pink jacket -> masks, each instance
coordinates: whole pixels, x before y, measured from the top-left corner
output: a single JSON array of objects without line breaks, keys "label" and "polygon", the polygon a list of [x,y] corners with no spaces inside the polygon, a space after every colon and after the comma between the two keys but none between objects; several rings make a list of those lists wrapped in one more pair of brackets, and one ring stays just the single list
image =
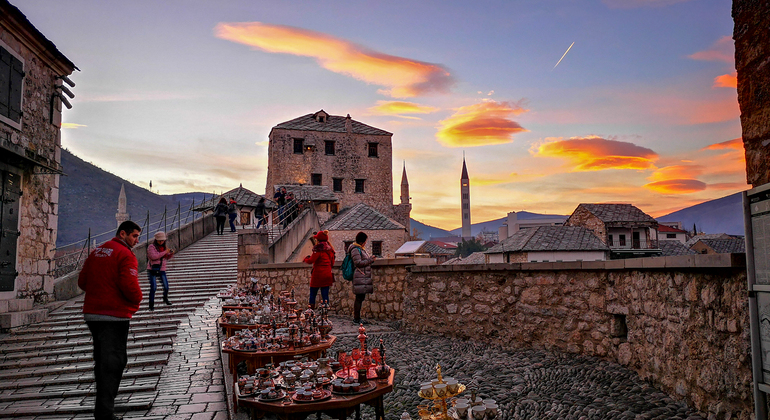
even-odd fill
[{"label": "pink jacket", "polygon": [[169,253],[169,249],[167,247],[165,251],[160,252],[156,247],[155,243],[151,243],[147,248],[147,252],[148,260],[147,269],[149,270],[153,264],[161,263],[161,271],[166,271],[167,267],[167,260],[173,258],[173,255]]}]

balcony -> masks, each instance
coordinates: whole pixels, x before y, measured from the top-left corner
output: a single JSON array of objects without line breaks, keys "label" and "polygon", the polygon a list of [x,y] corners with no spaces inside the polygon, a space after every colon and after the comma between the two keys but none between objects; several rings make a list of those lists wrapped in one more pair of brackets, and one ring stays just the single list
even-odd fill
[{"label": "balcony", "polygon": [[658,240],[647,240],[629,239],[619,238],[613,237],[608,244],[612,251],[635,250],[659,250],[659,245]]}]

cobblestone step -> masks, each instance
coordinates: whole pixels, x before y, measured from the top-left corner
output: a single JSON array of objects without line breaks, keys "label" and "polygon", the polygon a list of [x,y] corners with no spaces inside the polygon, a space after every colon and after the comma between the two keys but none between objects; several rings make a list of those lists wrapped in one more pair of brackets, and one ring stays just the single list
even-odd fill
[{"label": "cobblestone step", "polygon": [[[56,334],[70,332],[74,330],[88,330],[87,324],[81,319],[67,324],[66,326],[51,326],[46,323],[17,332],[10,336],[18,336],[26,334],[38,334],[43,332],[54,335]],[[158,323],[166,324],[169,323],[178,323],[180,318],[182,318],[182,314],[178,314],[175,316],[165,316],[160,319],[152,319],[156,317],[149,316],[135,317],[131,319],[131,328],[134,329],[151,325],[158,325]]]},{"label": "cobblestone step", "polygon": [[[44,342],[34,345],[35,351],[45,351],[48,349],[56,349],[67,348],[73,346],[87,346],[92,349],[90,335],[87,340],[79,339],[81,340],[60,341]],[[151,343],[155,340],[172,338],[176,336],[176,331],[165,331],[155,334],[145,334],[129,336],[128,346],[135,345],[141,346],[144,341]],[[19,352],[29,351],[29,347],[22,345],[13,347],[7,346],[0,346],[1,352],[9,354]]]},{"label": "cobblestone step", "polygon": [[[7,343],[22,343],[20,342],[30,343],[38,341],[47,341],[56,338],[67,339],[87,337],[90,337],[90,333],[87,329],[83,329],[64,334],[60,334],[52,337],[50,334],[42,334],[22,335],[6,337],[0,340],[0,345]],[[166,330],[176,330],[178,322],[174,322],[163,325],[159,325],[136,328],[131,327],[129,331],[129,340],[132,335],[155,331]]]},{"label": "cobblestone step", "polygon": [[[0,360],[26,359],[41,356],[55,356],[82,353],[89,353],[93,351],[91,340],[83,341],[77,344],[62,343],[59,345],[51,345],[47,351],[37,351],[40,349],[36,347],[36,351],[29,351],[29,347],[17,347],[13,349],[4,349],[4,354],[0,355]],[[130,350],[140,348],[151,348],[157,346],[170,346],[174,343],[168,337],[163,339],[151,340],[140,342],[129,342],[126,349]],[[52,350],[56,348],[64,348],[64,350]]]},{"label": "cobblestone step", "polygon": [[[21,362],[16,361],[8,363],[0,363],[0,371],[12,369],[20,369],[32,367],[47,366],[62,364],[66,364],[93,361],[92,355],[84,355],[82,356],[71,356],[57,357],[52,359],[46,358],[33,359]],[[158,347],[127,351],[128,357],[138,357],[150,355],[170,354],[171,350],[170,346],[160,346]]]},{"label": "cobblestone step", "polygon": [[[93,402],[89,405],[72,404],[66,405],[42,406],[24,406],[0,410],[0,418],[32,417],[39,416],[53,416],[50,418],[64,418],[59,416],[91,413],[93,410]],[[146,410],[152,406],[152,401],[132,402],[118,403],[116,399],[115,412],[125,411]]]},{"label": "cobblestone step", "polygon": [[[0,381],[12,379],[18,379],[30,376],[44,376],[59,375],[69,373],[93,371],[93,363],[83,364],[70,365],[52,368],[51,367],[37,368],[28,368],[20,369],[10,372],[0,372]],[[146,366],[158,365],[167,363],[167,357],[141,357],[133,358],[129,357],[127,368]]]},{"label": "cobblestone step", "polygon": [[[65,398],[76,397],[95,396],[96,392],[95,387],[89,387],[88,389],[66,390],[55,392],[29,392],[13,394],[6,394],[0,395],[0,403],[25,400],[35,400],[44,399]],[[144,392],[153,391],[156,389],[156,385],[144,385],[142,386],[121,386],[119,390],[119,395],[137,392]]]},{"label": "cobblestone step", "polygon": [[[0,390],[9,390],[34,387],[41,388],[51,386],[56,386],[78,384],[93,384],[94,380],[93,374],[87,373],[85,374],[80,374],[62,375],[62,377],[53,379],[46,377],[34,377],[11,382],[0,382]],[[151,367],[143,366],[138,368],[126,370],[123,375],[123,382],[131,383],[139,379],[148,378],[156,378],[160,376],[162,371],[160,366],[153,366]]]}]

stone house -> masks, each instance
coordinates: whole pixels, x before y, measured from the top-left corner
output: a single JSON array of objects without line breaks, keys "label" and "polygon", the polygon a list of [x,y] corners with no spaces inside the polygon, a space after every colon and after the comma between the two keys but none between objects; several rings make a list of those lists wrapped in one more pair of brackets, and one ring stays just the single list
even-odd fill
[{"label": "stone house", "polygon": [[273,126],[269,135],[268,158],[268,171],[266,185],[266,195],[271,197],[277,185],[306,185],[327,187],[337,199],[339,210],[362,203],[395,220],[409,230],[411,206],[409,202],[408,186],[405,169],[402,178],[401,204],[393,205],[392,142],[392,133],[353,120],[349,115],[345,117],[332,115],[321,110]]},{"label": "stone house", "polygon": [[395,251],[408,240],[408,232],[403,225],[363,203],[359,203],[352,207],[341,211],[337,216],[323,225],[320,230],[328,230],[331,244],[336,251],[336,260],[343,260],[345,256],[345,250],[353,243],[358,232],[367,233],[368,239],[364,247],[370,254],[383,258],[395,258]]},{"label": "stone house", "polygon": [[50,275],[51,261],[54,255],[58,221],[59,177],[61,173],[61,140],[60,133],[62,104],[70,105],[63,94],[75,97],[62,81],[75,86],[67,77],[77,68],[26,17],[19,9],[4,0],[0,0],[0,178],[3,199],[0,203],[2,231],[0,238],[0,328],[11,328],[33,321],[45,315],[45,310],[32,310],[32,300],[43,303],[53,300],[54,278]]},{"label": "stone house", "polygon": [[631,204],[580,204],[567,219],[564,226],[581,226],[591,230],[603,242],[608,245],[611,250],[611,258],[616,259],[659,255],[661,251],[658,242],[658,221]]},{"label": "stone house", "polygon": [[457,247],[440,241],[409,241],[404,243],[400,248],[395,251],[395,258],[430,258],[437,264],[441,264],[454,257]]},{"label": "stone house", "polygon": [[500,243],[492,247],[485,252],[485,263],[557,262],[568,261],[603,261],[607,259],[610,249],[589,229],[579,226],[541,226],[534,228],[520,230]]},{"label": "stone house", "polygon": [[[209,200],[205,201],[200,205],[192,210],[202,212],[206,215],[211,213],[221,197],[227,198],[228,204],[231,198],[235,199],[240,213],[236,223],[242,226],[250,226],[256,224],[255,210],[258,203],[263,196],[253,192],[241,186],[228,191],[218,196],[214,196]],[[265,204],[268,212],[276,207],[269,197],[264,197],[266,198]]]},{"label": "stone house", "polygon": [[293,184],[287,184],[285,185],[276,185],[275,188],[286,188],[287,192],[292,192],[296,199],[309,202],[314,207],[320,224],[324,223],[339,213],[339,201],[337,197],[328,186],[301,185]]}]

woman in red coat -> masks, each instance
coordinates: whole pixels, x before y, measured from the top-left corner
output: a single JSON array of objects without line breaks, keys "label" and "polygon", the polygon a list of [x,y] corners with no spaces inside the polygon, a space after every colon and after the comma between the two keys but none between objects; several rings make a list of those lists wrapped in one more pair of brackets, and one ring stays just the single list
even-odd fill
[{"label": "woman in red coat", "polygon": [[335,259],[335,251],[328,241],[328,231],[319,231],[313,238],[315,242],[311,255],[304,258],[304,262],[313,265],[311,272],[310,289],[309,303],[311,308],[315,309],[317,292],[320,288],[323,302],[328,303],[329,299],[329,289],[334,281],[332,269]]}]

